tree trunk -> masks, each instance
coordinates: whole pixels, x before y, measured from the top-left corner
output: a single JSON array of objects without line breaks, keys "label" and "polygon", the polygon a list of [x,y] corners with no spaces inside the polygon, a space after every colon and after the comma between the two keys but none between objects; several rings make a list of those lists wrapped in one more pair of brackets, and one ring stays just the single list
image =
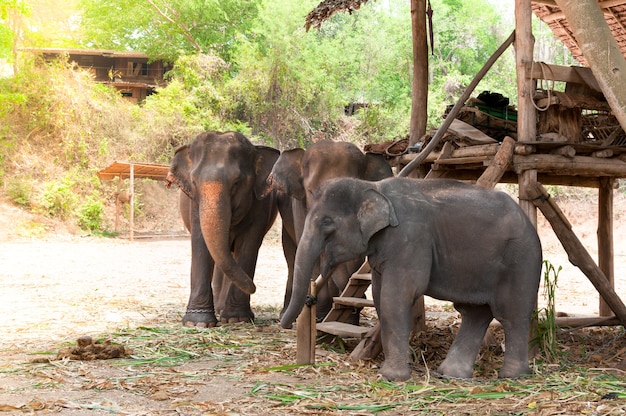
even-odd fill
[{"label": "tree trunk", "polygon": [[570,25],[580,48],[584,54],[599,85],[622,128],[626,130],[626,61],[612,33],[596,0],[556,0],[557,4],[561,9]]}]

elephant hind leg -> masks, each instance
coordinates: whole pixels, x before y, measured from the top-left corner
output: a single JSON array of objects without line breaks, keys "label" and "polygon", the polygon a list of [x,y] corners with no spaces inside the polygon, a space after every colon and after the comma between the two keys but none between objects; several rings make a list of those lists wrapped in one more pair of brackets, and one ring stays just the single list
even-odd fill
[{"label": "elephant hind leg", "polygon": [[499,378],[515,378],[524,375],[528,375],[532,374],[529,364],[528,354],[529,348],[529,342],[530,320],[526,319],[506,320],[502,319],[501,321],[505,334],[505,345],[504,362],[503,367],[499,373]]},{"label": "elephant hind leg", "polygon": [[449,377],[464,378],[471,378],[473,373],[473,366],[479,351],[482,341],[487,329],[493,318],[493,315],[488,305],[475,305],[459,304],[455,303],[454,306],[460,313],[462,319],[458,334],[456,336],[445,359],[439,367],[437,371],[442,375]]}]

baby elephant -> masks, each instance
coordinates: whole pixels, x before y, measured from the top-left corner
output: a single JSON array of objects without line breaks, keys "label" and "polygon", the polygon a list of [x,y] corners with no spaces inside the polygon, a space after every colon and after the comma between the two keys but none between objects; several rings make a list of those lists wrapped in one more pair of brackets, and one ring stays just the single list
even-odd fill
[{"label": "baby elephant", "polygon": [[506,349],[499,377],[516,377],[531,372],[528,361],[528,341],[530,321],[533,314],[541,274],[542,252],[537,232],[517,203],[507,194],[451,180],[420,180],[404,178],[393,178],[375,182],[344,178],[328,182],[306,217],[304,233],[297,251],[292,299],[280,322],[283,327],[290,327],[305,303],[312,266],[321,258],[322,275],[330,273],[336,265],[367,254],[373,272],[372,289],[381,327],[381,335],[385,360],[380,372],[385,379],[399,381],[411,378],[409,362],[409,338],[412,327],[412,304],[422,295],[452,302],[463,318],[460,329],[445,359],[438,369],[439,374],[451,377],[469,378],[484,335],[493,317],[501,323],[505,331]]}]

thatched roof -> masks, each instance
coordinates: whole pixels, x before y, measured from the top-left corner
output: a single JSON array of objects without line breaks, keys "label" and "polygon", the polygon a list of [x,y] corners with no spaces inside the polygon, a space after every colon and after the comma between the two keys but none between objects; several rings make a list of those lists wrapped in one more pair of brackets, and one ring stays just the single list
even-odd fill
[{"label": "thatched roof", "polygon": [[[578,60],[583,66],[589,66],[573,34],[569,24],[561,10],[553,0],[538,0],[532,2],[532,9],[534,14],[540,19],[548,25],[556,37],[558,37],[571,52],[574,58]],[[599,1],[604,13],[605,18],[624,56],[626,56],[626,0],[607,0],[605,1]]]},{"label": "thatched roof", "polygon": [[[533,13],[550,27],[553,32],[571,52],[574,58],[578,60],[583,66],[589,66],[574,37],[569,24],[554,0],[532,0],[532,7]],[[626,0],[598,0],[603,11],[608,24],[624,56],[626,56]],[[318,29],[324,21],[330,18],[335,12],[351,12],[358,9],[369,0],[322,0],[319,5],[306,16],[305,26],[308,31],[311,27]]]}]

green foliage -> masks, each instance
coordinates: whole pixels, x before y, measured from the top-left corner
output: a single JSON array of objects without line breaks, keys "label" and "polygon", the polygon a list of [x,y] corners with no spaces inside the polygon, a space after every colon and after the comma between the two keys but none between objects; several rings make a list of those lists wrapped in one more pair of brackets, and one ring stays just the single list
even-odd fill
[{"label": "green foliage", "polygon": [[41,192],[38,196],[37,208],[43,213],[48,216],[63,219],[67,219],[73,212],[78,203],[78,197],[73,188],[75,184],[71,178],[67,177],[61,180],[56,180],[45,182]]},{"label": "green foliage", "polygon": [[32,179],[25,177],[17,176],[11,178],[11,180],[7,181],[6,188],[7,194],[12,201],[16,204],[28,207],[30,206],[33,193],[33,184]]},{"label": "green foliage", "polygon": [[104,205],[100,196],[98,193],[93,193],[77,208],[77,221],[79,226],[83,229],[93,233],[102,230],[105,218],[104,217]]},{"label": "green foliage", "polygon": [[558,276],[563,267],[559,266],[557,270],[549,261],[544,260],[544,295],[547,300],[547,305],[537,313],[538,324],[536,337],[531,341],[531,345],[538,346],[546,363],[551,363],[558,362],[562,354],[557,338],[558,327],[556,323],[555,298]]},{"label": "green foliage", "polygon": [[156,0],[148,2],[139,0],[125,1],[122,8],[119,1],[111,0],[82,0],[80,4],[83,11],[81,23],[85,34],[84,46],[120,50],[131,50],[142,51],[155,58],[164,58],[172,62],[181,54],[208,53],[212,52],[225,59],[229,59],[233,39],[238,35],[246,35],[257,12],[260,0],[199,1],[177,0]]}]

